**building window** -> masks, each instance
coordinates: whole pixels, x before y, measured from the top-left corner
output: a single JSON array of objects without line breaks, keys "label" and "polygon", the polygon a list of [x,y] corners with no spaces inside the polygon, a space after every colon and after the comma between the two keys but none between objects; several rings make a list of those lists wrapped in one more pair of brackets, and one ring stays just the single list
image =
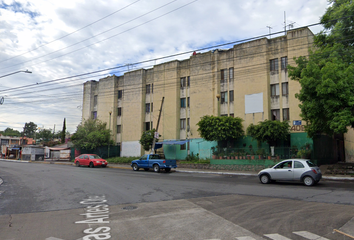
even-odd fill
[{"label": "building window", "polygon": [[284,82],[286,83],[282,83],[282,94],[283,96],[287,96],[288,94],[288,82]]},{"label": "building window", "polygon": [[228,117],[228,115],[226,114],[222,114],[219,116],[224,117]]},{"label": "building window", "polygon": [[146,87],[146,94],[150,94],[150,84],[147,84]]},{"label": "building window", "polygon": [[234,68],[229,68],[229,80],[231,83],[234,79]]},{"label": "building window", "polygon": [[188,97],[187,100],[187,107],[190,107],[190,97]]},{"label": "building window", "polygon": [[97,111],[93,111],[92,114],[92,119],[97,119]]},{"label": "building window", "polygon": [[226,103],[227,103],[227,92],[221,92],[221,104]]},{"label": "building window", "polygon": [[98,96],[96,94],[94,97],[94,107],[97,107],[97,100]]},{"label": "building window", "polygon": [[190,76],[188,76],[187,79],[187,87],[190,87]]},{"label": "building window", "polygon": [[280,110],[278,109],[273,109],[275,110],[271,110],[271,114],[272,120],[279,120],[280,122]]},{"label": "building window", "polygon": [[153,86],[155,85],[151,84],[151,93],[153,93]]},{"label": "building window", "polygon": [[185,143],[181,145],[180,146],[180,150],[186,150],[186,143]]},{"label": "building window", "polygon": [[146,109],[145,107],[146,113],[148,113],[150,112],[150,103],[146,103],[145,106],[146,104]]},{"label": "building window", "polygon": [[282,109],[283,113],[283,121],[289,121],[290,120],[289,113],[289,108],[284,108]]},{"label": "building window", "polygon": [[145,122],[145,131],[149,131],[151,129],[150,126],[150,122]]},{"label": "building window", "polygon": [[229,101],[232,102],[234,101],[234,91],[232,90],[230,91],[229,92]]},{"label": "building window", "polygon": [[180,119],[180,127],[181,131],[182,129],[186,129],[186,119]]},{"label": "building window", "polygon": [[153,103],[151,103],[150,110],[152,113],[153,111]]},{"label": "building window", "polygon": [[272,84],[271,87],[271,97],[274,97],[279,96],[279,84]]},{"label": "building window", "polygon": [[180,82],[181,88],[185,88],[186,86],[186,77],[182,77],[181,79],[180,77]]},{"label": "building window", "polygon": [[118,99],[122,99],[123,94],[123,90],[118,90]]},{"label": "building window", "polygon": [[122,109],[120,106],[117,110],[117,116],[121,116],[122,114]]},{"label": "building window", "polygon": [[[190,118],[187,118],[187,129],[190,125]],[[188,130],[189,130],[189,129],[188,128]]]},{"label": "building window", "polygon": [[232,113],[231,112],[230,117],[234,117],[234,113]]},{"label": "building window", "polygon": [[287,68],[288,62],[287,57],[282,57],[281,60],[281,70],[286,70]]},{"label": "building window", "polygon": [[186,98],[181,98],[180,100],[181,104],[181,108],[186,108]]},{"label": "building window", "polygon": [[227,79],[227,69],[222,69],[221,72],[221,76],[220,83],[223,84],[221,83],[226,83]]},{"label": "building window", "polygon": [[278,71],[278,58],[270,60],[270,70],[271,72]]},{"label": "building window", "polygon": [[121,133],[121,125],[117,125],[117,134]]}]

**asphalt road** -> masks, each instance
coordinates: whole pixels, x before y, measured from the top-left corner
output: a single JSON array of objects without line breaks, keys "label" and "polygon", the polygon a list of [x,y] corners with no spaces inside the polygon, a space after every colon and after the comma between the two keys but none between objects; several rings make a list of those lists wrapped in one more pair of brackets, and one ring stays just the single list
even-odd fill
[{"label": "asphalt road", "polygon": [[173,172],[169,173],[160,173],[103,168],[76,167],[64,165],[25,163],[0,162],[0,176],[3,180],[0,190],[0,239],[8,240],[19,239],[49,240],[72,239],[227,239],[249,240],[254,239],[310,239],[311,234],[327,239],[352,239],[332,230],[337,229],[344,233],[354,236],[354,182],[324,180],[314,187],[306,187],[299,183],[281,183],[262,185],[256,177],[246,176],[188,173]]}]

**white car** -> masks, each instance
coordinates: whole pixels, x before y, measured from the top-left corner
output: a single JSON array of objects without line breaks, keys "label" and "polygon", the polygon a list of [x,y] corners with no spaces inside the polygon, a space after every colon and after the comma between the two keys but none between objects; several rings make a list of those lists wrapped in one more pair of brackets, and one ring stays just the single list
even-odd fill
[{"label": "white car", "polygon": [[298,181],[303,182],[307,186],[311,186],[316,184],[320,181],[322,177],[322,172],[321,174],[320,168],[315,165],[308,160],[304,159],[288,159],[281,162],[270,168],[265,169],[261,170],[258,174],[259,180],[260,178],[261,183],[265,184],[276,181]]}]

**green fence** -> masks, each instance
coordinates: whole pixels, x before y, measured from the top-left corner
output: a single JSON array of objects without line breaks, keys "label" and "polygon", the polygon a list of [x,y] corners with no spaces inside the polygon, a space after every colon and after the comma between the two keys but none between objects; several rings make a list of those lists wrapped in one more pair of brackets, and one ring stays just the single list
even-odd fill
[{"label": "green fence", "polygon": [[[104,146],[91,150],[82,149],[80,150],[76,150],[76,153],[83,154],[96,154],[105,159],[105,158],[112,157],[119,157],[120,155],[120,145],[116,145],[114,146],[110,146],[108,152],[108,146]],[[74,159],[75,157],[75,148],[71,148],[71,159]]]}]

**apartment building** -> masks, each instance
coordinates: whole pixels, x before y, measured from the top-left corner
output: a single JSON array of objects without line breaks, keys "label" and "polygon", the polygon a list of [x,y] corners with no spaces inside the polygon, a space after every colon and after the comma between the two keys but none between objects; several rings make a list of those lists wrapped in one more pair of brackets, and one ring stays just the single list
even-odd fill
[{"label": "apartment building", "polygon": [[[271,39],[263,38],[238,44],[229,49],[217,50],[200,53],[195,53],[187,59],[181,61],[177,60],[155,65],[149,69],[141,69],[128,72],[121,76],[109,76],[98,81],[89,81],[84,83],[83,106],[82,115],[83,119],[96,118],[108,123],[113,133],[112,137],[116,143],[121,143],[121,156],[137,156],[144,153],[139,141],[143,131],[156,128],[161,104],[164,99],[158,131],[161,136],[159,141],[178,140],[190,139],[189,144],[178,146],[164,146],[165,153],[178,159],[184,159],[189,151],[202,157],[209,157],[211,147],[217,143],[205,141],[199,136],[196,125],[202,116],[206,115],[239,117],[245,119],[243,123],[245,130],[251,122],[255,124],[266,119],[281,120],[289,120],[291,125],[291,145],[298,145],[312,142],[304,131],[304,123],[300,117],[299,101],[294,97],[300,88],[300,84],[289,79],[287,73],[287,64],[295,64],[292,58],[300,56],[307,56],[313,41],[313,34],[307,27],[289,31],[283,36]],[[248,142],[249,137],[239,141]]]}]

